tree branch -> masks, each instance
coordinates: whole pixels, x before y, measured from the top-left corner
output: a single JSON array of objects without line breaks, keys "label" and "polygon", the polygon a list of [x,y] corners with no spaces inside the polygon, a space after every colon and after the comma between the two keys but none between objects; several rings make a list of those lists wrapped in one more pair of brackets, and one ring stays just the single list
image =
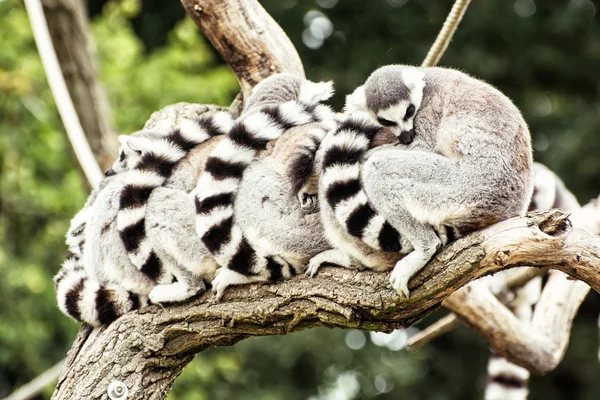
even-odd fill
[{"label": "tree branch", "polygon": [[[388,283],[389,274],[370,271],[357,271],[335,268],[324,268],[315,279],[300,276],[277,284],[253,285],[230,288],[218,304],[210,293],[190,302],[162,309],[155,305],[124,316],[109,326],[95,330],[83,327],[68,357],[65,371],[61,377],[54,395],[55,399],[80,397],[94,399],[102,398],[110,382],[116,379],[122,381],[130,388],[130,399],[160,398],[188,362],[199,352],[209,347],[231,345],[250,336],[285,334],[317,326],[324,326],[383,331],[409,326],[435,309],[452,293],[476,278],[503,269],[526,265],[556,268],[586,282],[596,290],[600,290],[600,238],[581,230],[571,229],[565,213],[556,210],[504,221],[461,239],[445,249],[410,282],[411,298],[402,302]],[[517,328],[519,321],[506,308],[506,313],[491,318],[499,335],[490,338],[489,330],[481,330],[496,352],[522,365],[528,361],[521,357],[531,357],[537,350],[539,362],[530,366],[532,370],[543,372],[543,363],[552,361],[545,350],[547,329],[537,333]],[[470,307],[486,307],[486,303],[475,305],[469,302],[469,297],[454,296],[454,304],[461,304],[462,309],[452,310],[462,315],[469,315],[461,310]],[[493,303],[499,300],[482,292],[478,299]],[[478,290],[475,285],[462,291],[473,292]],[[477,321],[467,320],[470,325],[477,326]],[[518,334],[525,334],[525,345]],[[566,314],[571,310],[561,310],[560,314]],[[523,349],[530,345],[532,350]]]},{"label": "tree branch", "polygon": [[49,33],[71,98],[86,137],[97,162],[104,171],[112,165],[117,154],[118,145],[114,131],[111,126],[108,101],[99,80],[98,65],[97,58],[93,44],[90,40],[90,30],[85,3],[78,0],[42,0],[43,9],[47,20]]},{"label": "tree branch", "polygon": [[294,73],[304,77],[304,72],[300,58],[293,45],[285,33],[281,28],[256,0],[181,0],[187,13],[231,67],[238,78],[242,91],[243,99],[248,99],[252,89],[257,83],[275,73],[284,72]]}]

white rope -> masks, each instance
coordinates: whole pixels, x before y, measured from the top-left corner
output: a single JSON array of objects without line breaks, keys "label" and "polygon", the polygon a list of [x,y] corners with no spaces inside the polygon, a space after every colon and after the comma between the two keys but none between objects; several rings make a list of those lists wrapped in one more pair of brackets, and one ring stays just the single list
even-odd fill
[{"label": "white rope", "polygon": [[26,400],[31,398],[38,394],[47,386],[53,383],[57,380],[66,360],[63,359],[46,371],[2,400]]},{"label": "white rope", "polygon": [[55,102],[64,125],[67,135],[85,175],[93,188],[97,188],[103,174],[90,148],[66,85],[49,32],[46,20],[40,0],[25,0],[25,4],[32,27],[34,36]]},{"label": "white rope", "polygon": [[444,53],[450,42],[471,0],[456,0],[441,29],[435,41],[422,64],[423,67],[432,67],[438,64],[441,57]]}]

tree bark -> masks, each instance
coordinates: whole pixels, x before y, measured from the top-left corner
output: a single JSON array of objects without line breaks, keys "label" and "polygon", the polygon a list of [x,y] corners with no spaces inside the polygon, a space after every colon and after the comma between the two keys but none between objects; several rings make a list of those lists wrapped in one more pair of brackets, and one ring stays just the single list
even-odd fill
[{"label": "tree bark", "polygon": [[68,89],[87,139],[98,163],[103,171],[111,166],[117,154],[118,144],[110,123],[109,107],[106,96],[102,89],[98,76],[97,58],[93,46],[89,39],[90,33],[89,24],[84,2],[77,0],[41,0],[47,21],[50,34]]},{"label": "tree bark", "polygon": [[256,0],[181,0],[187,13],[231,67],[238,78],[242,91],[242,103],[248,98],[254,86],[259,82],[273,74],[281,72],[294,73],[304,77],[304,72],[301,60],[295,48],[285,33],[281,28]]},{"label": "tree bark", "polygon": [[[53,399],[73,398],[102,399],[111,380],[119,380],[126,384],[130,392],[128,399],[161,399],[182,370],[198,352],[210,347],[232,345],[250,336],[284,334],[318,326],[386,331],[409,326],[435,309],[451,294],[470,281],[498,270],[526,265],[555,268],[587,283],[596,290],[600,291],[600,237],[578,229],[571,229],[565,213],[556,210],[504,221],[461,239],[443,250],[410,282],[411,298],[403,302],[387,282],[390,274],[325,267],[315,279],[301,276],[276,284],[253,285],[229,288],[221,302],[216,302],[213,295],[208,293],[188,303],[164,308],[151,306],[124,316],[109,326],[93,330],[88,327],[82,328],[68,356],[65,370],[60,378]],[[497,333],[493,338],[487,337],[493,350],[509,360],[536,372],[549,370],[544,363],[553,364],[552,356],[547,356],[548,330],[536,332],[521,323],[510,311],[500,305],[507,312],[489,321]],[[557,321],[565,310],[553,307],[544,311],[544,320]],[[479,292],[478,307],[490,308],[487,304],[498,300]],[[551,322],[548,327],[560,329],[563,322]],[[469,325],[476,325],[478,321],[468,320]],[[461,304],[471,305],[466,297]],[[476,292],[476,288],[469,287],[468,292]],[[481,315],[481,311],[474,311],[471,315]],[[469,315],[454,309],[460,315]],[[526,332],[525,340],[519,335]]]}]

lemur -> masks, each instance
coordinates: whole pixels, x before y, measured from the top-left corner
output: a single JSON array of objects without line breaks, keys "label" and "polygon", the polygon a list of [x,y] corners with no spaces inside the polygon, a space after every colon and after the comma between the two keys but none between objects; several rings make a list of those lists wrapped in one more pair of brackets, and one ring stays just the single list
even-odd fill
[{"label": "lemur", "polygon": [[[195,234],[193,204],[185,191],[161,188],[180,159],[194,147],[225,132],[220,123],[228,117],[218,113],[212,116],[195,121],[185,121],[179,128],[167,133],[144,131],[120,137],[121,145],[119,158],[108,171],[99,188],[91,193],[85,206],[73,219],[67,235],[69,254],[55,280],[59,308],[66,314],[81,322],[97,325],[108,323],[128,311],[147,304],[149,294],[157,300],[165,301],[161,296],[162,284],[172,284],[175,276],[178,285],[186,285],[193,294],[204,289],[204,281],[197,276],[207,277],[217,269],[211,258],[202,257],[202,249]],[[151,256],[143,270],[134,264],[123,234],[122,224],[123,214],[139,226],[137,237]],[[205,273],[190,274],[199,269]]]},{"label": "lemur", "polygon": [[[428,262],[445,241],[504,219],[525,213],[533,189],[531,144],[528,128],[519,111],[508,98],[491,86],[458,71],[441,68],[422,68],[398,65],[381,67],[373,72],[366,82],[346,98],[346,114],[392,130],[400,142],[400,146],[375,150],[368,154],[358,177],[359,168],[348,169],[349,160],[353,162],[368,146],[369,128],[353,127],[348,133],[340,130],[323,139],[330,142],[320,159],[323,167],[328,167],[331,173],[323,172],[319,182],[319,200],[325,229],[335,248],[318,255],[311,261],[309,272],[314,273],[322,263],[329,263],[349,267],[356,260],[373,269],[393,269],[390,279],[392,286],[404,297],[409,297],[408,280]],[[398,233],[401,244],[399,253],[382,252],[380,237],[387,235],[389,240]],[[413,250],[403,257],[401,253],[408,250],[412,246]],[[347,159],[339,162],[340,155]]]},{"label": "lemur", "polygon": [[[332,82],[313,83],[293,74],[280,74],[276,76],[277,83],[264,90],[264,80],[255,88],[265,94],[248,103],[240,118],[246,124],[234,126],[227,138],[218,145],[207,159],[204,173],[199,178],[197,188],[194,192],[197,212],[196,227],[202,242],[221,267],[212,283],[213,289],[220,299],[225,288],[231,285],[270,280],[278,280],[295,274],[294,266],[279,255],[263,253],[264,248],[253,246],[245,233],[237,223],[234,214],[234,205],[243,175],[254,159],[257,152],[265,147],[271,141],[280,137],[284,132],[292,127],[322,121],[333,121],[333,113],[330,108],[320,103],[330,98],[333,93]],[[272,105],[265,106],[263,98],[277,99]],[[258,125],[267,127],[258,130]]]},{"label": "lemur", "polygon": [[[496,354],[492,353],[488,361],[488,378],[485,391],[485,400],[526,400],[528,396],[528,387],[529,371],[512,363]],[[575,227],[581,227],[577,215],[580,207],[576,198],[566,187],[562,180],[553,172],[543,165],[538,163],[533,163],[534,181],[534,189],[532,199],[529,205],[529,210],[547,210],[555,208],[574,212],[571,219]],[[510,271],[503,271],[482,279],[489,282],[493,292],[502,299],[518,318],[525,323],[531,322],[533,307],[538,301],[541,291],[541,277],[535,277],[524,286],[513,291],[507,291],[505,287],[505,277]]]},{"label": "lemur", "polygon": [[[133,212],[143,223],[147,247],[162,263],[156,281],[132,266],[121,240],[120,229],[116,228],[118,218],[116,214],[123,204],[121,195],[133,182],[122,169],[136,165],[138,147],[149,143],[143,139],[140,144],[122,138],[123,146],[127,146],[103,183],[102,190],[93,193],[83,211],[74,219],[70,232],[78,236],[84,232],[90,244],[84,253],[85,257],[70,257],[56,278],[58,299],[61,310],[77,320],[97,325],[109,322],[125,312],[145,304],[148,296],[153,303],[184,300],[197,292],[204,290],[204,280],[210,280],[218,266],[195,234],[195,215],[194,197],[183,191],[162,187],[154,188],[144,201],[146,213]],[[285,115],[290,109],[288,104],[279,108],[281,90],[274,90],[273,86],[280,88],[282,76],[275,76],[266,80],[255,88],[245,109],[257,113],[266,105],[266,111]],[[194,162],[206,160],[206,155],[202,155],[219,143],[220,138],[216,138],[209,144],[198,146],[190,153],[196,158]],[[166,186],[179,185],[191,190],[189,182],[192,176],[187,176],[183,180],[178,176],[171,176]],[[194,171],[177,172],[183,164],[175,166],[175,174],[194,175]],[[183,124],[188,131],[197,131],[199,124]],[[251,127],[261,129],[260,123],[273,124],[270,117]],[[252,131],[239,126],[247,123],[243,120],[236,123],[238,131]],[[315,107],[317,115],[329,111],[320,107]],[[82,226],[78,221],[87,221],[91,214],[94,218]],[[74,243],[69,233],[67,242]],[[76,252],[80,246],[70,245]],[[178,273],[168,274],[174,268]],[[204,165],[196,169],[201,173]]]}]

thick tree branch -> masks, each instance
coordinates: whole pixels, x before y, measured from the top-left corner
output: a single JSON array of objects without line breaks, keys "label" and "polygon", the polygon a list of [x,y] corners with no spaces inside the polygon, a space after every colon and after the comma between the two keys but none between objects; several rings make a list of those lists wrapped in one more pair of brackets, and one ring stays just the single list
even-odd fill
[{"label": "thick tree branch", "polygon": [[[213,346],[232,345],[250,336],[284,334],[317,326],[325,326],[383,331],[409,326],[439,306],[449,295],[476,278],[502,269],[525,265],[556,268],[586,282],[598,291],[600,287],[600,238],[581,230],[571,229],[565,214],[557,210],[504,221],[461,239],[442,251],[410,282],[411,298],[402,302],[388,283],[388,274],[326,267],[313,279],[301,276],[276,284],[238,287],[228,290],[222,302],[216,303],[212,294],[206,294],[191,302],[162,309],[155,305],[126,315],[107,327],[95,330],[82,329],[68,357],[66,370],[60,378],[54,398],[72,398],[74,393],[91,399],[102,398],[110,382],[116,379],[124,382],[130,389],[130,399],[159,398],[196,353]],[[528,361],[521,358],[529,345],[542,356],[541,362],[553,362],[545,351],[547,329],[537,333],[518,328],[516,317],[507,311],[493,318],[499,338],[489,337],[489,331],[480,330],[500,354],[522,365]],[[466,298],[455,296],[455,303],[462,302],[461,307],[487,307],[487,303],[474,305]],[[491,303],[499,301],[483,293],[478,298]],[[529,368],[542,372],[539,363]],[[526,344],[520,341],[519,334],[525,334]],[[513,344],[504,343],[502,339],[517,341]],[[568,314],[571,310],[559,310],[559,314]],[[468,292],[478,291],[475,284]],[[479,322],[468,320],[474,326]]]},{"label": "thick tree branch", "polygon": [[118,145],[114,132],[110,124],[110,118],[108,101],[99,80],[98,63],[94,47],[90,39],[90,30],[85,3],[78,0],[42,0],[43,9],[47,19],[49,31],[63,75],[82,127],[97,162],[104,171],[112,164],[117,153]]},{"label": "thick tree branch", "polygon": [[269,76],[279,72],[288,72],[304,76],[302,63],[293,45],[285,33],[281,28],[256,0],[181,0],[187,13],[231,67],[236,75],[242,89],[243,98],[247,99],[256,84]]}]

